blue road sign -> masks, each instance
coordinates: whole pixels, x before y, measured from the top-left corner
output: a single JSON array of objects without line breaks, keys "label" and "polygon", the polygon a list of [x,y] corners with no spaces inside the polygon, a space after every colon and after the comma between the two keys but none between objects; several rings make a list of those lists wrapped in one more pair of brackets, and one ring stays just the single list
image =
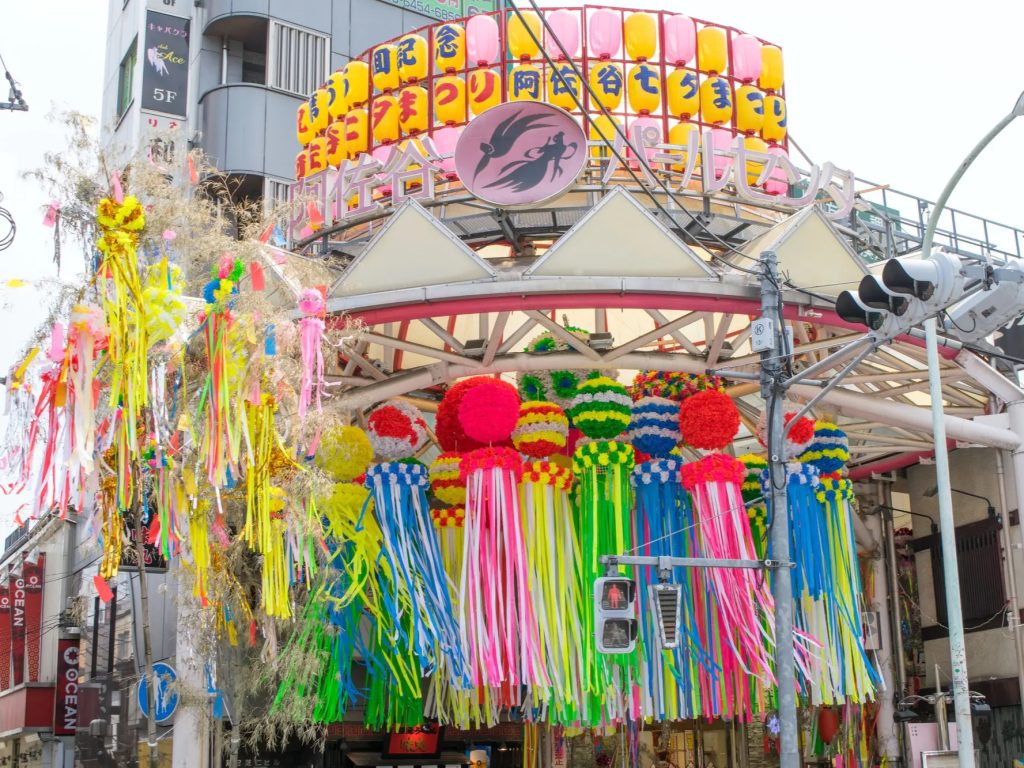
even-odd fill
[{"label": "blue road sign", "polygon": [[[179,704],[179,694],[170,687],[177,681],[177,674],[173,667],[163,662],[153,663],[153,674],[156,679],[156,684],[154,692],[155,722],[163,722],[171,718]],[[143,716],[148,717],[148,680],[144,677],[138,687],[138,703]]]}]

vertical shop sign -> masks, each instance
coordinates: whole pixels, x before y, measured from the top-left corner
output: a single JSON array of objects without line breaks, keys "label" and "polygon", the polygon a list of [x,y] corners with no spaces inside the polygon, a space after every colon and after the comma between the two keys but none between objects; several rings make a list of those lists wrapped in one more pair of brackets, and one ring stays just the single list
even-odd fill
[{"label": "vertical shop sign", "polygon": [[38,682],[40,667],[40,652],[42,625],[42,608],[45,562],[45,554],[40,554],[35,564],[25,563],[23,567],[26,594],[25,599],[26,646],[28,665],[28,682]]},{"label": "vertical shop sign", "polygon": [[78,722],[79,668],[79,639],[59,639],[58,644],[57,673],[53,730],[54,736],[74,736]]},{"label": "vertical shop sign", "polygon": [[187,101],[189,47],[189,20],[149,10],[147,16],[142,84],[142,108],[180,117],[186,117]]},{"label": "vertical shop sign", "polygon": [[17,686],[24,683],[26,630],[25,619],[25,604],[26,596],[24,572],[11,575],[10,596],[11,608],[10,613],[12,686]]},{"label": "vertical shop sign", "polygon": [[11,611],[10,590],[8,584],[2,584],[0,588],[0,690],[8,690],[11,686],[11,641],[12,637],[10,615]]}]

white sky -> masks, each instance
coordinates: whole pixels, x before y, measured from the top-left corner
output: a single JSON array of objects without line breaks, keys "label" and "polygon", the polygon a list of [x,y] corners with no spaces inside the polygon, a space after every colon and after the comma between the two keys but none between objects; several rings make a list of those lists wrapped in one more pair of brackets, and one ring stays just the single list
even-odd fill
[{"label": "white sky", "polygon": [[[647,0],[617,5],[670,9],[701,19],[731,26],[777,43],[784,49],[790,132],[815,162],[831,161],[869,180],[933,200],[964,155],[1011,107],[1024,86],[1024,4],[1018,0],[978,0],[972,3],[916,0],[862,0],[856,3],[731,0]],[[52,231],[40,226],[46,194],[20,178],[22,171],[42,164],[44,152],[61,147],[63,132],[46,119],[53,105],[100,115],[107,0],[3,0],[0,10],[0,54],[21,86],[31,111],[0,114],[0,191],[19,228],[14,245],[0,253],[0,281],[53,276]],[[981,157],[955,192],[951,205],[1008,224],[1024,226],[1024,195],[1020,181],[1024,173],[1024,118],[1007,129]],[[13,365],[28,332],[40,321],[39,299],[32,289],[0,289],[0,370]],[[8,531],[15,506],[0,497],[0,536]],[[65,250],[65,278],[81,270],[81,260]]]}]

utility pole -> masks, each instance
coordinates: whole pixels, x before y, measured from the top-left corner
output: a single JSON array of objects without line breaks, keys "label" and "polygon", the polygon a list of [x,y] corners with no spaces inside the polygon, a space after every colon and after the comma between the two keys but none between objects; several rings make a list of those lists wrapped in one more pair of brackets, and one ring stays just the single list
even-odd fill
[{"label": "utility pole", "polygon": [[780,768],[800,768],[793,635],[793,611],[791,582],[786,468],[784,451],[785,429],[783,408],[787,384],[786,377],[789,353],[782,313],[777,257],[773,250],[761,253],[762,274],[761,281],[762,321],[766,321],[772,344],[761,352],[760,384],[768,416],[769,501],[772,518],[770,530],[771,557],[784,565],[774,570],[772,583],[774,603],[777,697],[780,732]]},{"label": "utility pole", "polygon": [[143,661],[143,678],[147,683],[147,735],[149,768],[158,768],[159,761],[156,725],[155,695],[157,682],[153,674],[153,667],[149,615],[148,587],[144,548],[145,536],[142,520],[142,511],[139,497],[142,492],[139,468],[135,465],[133,502],[136,553],[140,588],[140,597],[142,617]]}]

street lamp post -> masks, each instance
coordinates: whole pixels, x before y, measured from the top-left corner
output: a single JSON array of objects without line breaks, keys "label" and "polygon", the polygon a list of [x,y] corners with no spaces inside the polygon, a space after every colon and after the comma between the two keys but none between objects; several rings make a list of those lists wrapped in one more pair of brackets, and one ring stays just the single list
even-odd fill
[{"label": "street lamp post", "polygon": [[[954,705],[958,742],[958,760],[961,768],[974,768],[975,762],[963,621],[961,603],[946,435],[942,398],[942,382],[940,376],[936,317],[932,316],[924,324],[929,377],[940,529],[948,619]],[[983,137],[960,164],[942,191],[929,216],[922,242],[922,255],[926,258],[930,255],[939,218],[953,190],[973,162],[995,137],[1014,120],[1024,114],[1024,93],[1022,93],[1011,112]]]}]

